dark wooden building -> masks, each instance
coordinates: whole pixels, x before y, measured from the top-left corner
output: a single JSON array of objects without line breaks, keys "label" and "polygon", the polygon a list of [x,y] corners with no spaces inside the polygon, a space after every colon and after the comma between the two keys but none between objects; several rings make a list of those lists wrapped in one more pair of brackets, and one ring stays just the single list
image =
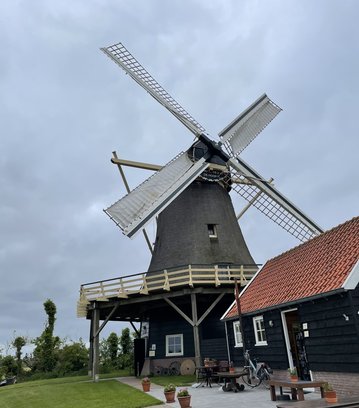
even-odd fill
[{"label": "dark wooden building", "polygon": [[[341,393],[350,393],[359,379],[359,216],[326,232],[317,237],[282,254],[268,261],[239,296],[245,345],[258,360],[268,362],[278,376],[287,376],[288,367],[297,367],[301,379],[312,379],[330,381]],[[234,301],[223,317],[228,334],[230,356],[238,367],[243,364],[243,347],[236,304]]]}]

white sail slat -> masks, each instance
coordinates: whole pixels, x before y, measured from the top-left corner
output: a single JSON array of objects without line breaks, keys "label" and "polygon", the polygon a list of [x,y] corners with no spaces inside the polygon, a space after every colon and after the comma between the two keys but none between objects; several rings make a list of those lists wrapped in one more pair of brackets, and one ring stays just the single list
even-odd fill
[{"label": "white sail slat", "polygon": [[248,108],[236,118],[224,129],[219,134],[221,140],[233,155],[237,157],[258,135],[277,115],[282,110],[274,102],[270,100],[266,94],[264,94]]}]

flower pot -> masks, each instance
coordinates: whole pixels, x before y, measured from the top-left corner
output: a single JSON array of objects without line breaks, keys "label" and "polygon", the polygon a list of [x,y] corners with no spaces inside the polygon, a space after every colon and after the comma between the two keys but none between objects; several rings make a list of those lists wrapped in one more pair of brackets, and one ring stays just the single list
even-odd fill
[{"label": "flower pot", "polygon": [[297,382],[298,380],[298,376],[292,375],[291,374],[290,378],[292,382]]},{"label": "flower pot", "polygon": [[191,408],[190,405],[191,396],[186,396],[182,397],[177,397],[178,400],[181,407],[182,408]]},{"label": "flower pot", "polygon": [[336,391],[325,391],[324,393],[324,397],[327,403],[328,402],[337,402],[337,396]]},{"label": "flower pot", "polygon": [[175,391],[166,391],[168,392],[164,392],[166,398],[166,402],[168,403],[172,403],[175,402]]},{"label": "flower pot", "polygon": [[142,383],[142,387],[144,392],[149,392],[150,390],[150,383],[148,382],[144,383]]}]

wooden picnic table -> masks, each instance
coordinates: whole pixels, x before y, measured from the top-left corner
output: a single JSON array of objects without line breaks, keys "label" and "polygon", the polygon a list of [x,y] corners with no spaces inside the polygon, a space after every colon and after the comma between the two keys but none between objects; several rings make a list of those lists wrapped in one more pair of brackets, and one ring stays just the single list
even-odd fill
[{"label": "wooden picnic table", "polygon": [[280,387],[280,394],[283,395],[283,387],[289,388],[291,389],[292,399],[295,400],[304,401],[304,395],[303,388],[320,388],[321,392],[321,397],[324,398],[324,388],[325,381],[301,381],[303,380],[295,381],[284,380],[274,379],[269,380],[271,400],[276,402],[276,387]]}]

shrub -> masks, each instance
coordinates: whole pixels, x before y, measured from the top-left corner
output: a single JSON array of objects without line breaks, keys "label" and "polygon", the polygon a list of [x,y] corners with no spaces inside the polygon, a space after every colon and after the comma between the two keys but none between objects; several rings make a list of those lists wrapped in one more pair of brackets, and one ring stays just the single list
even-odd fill
[{"label": "shrub", "polygon": [[182,390],[181,388],[177,394],[177,397],[183,397],[188,396],[190,395],[187,388],[183,388]]},{"label": "shrub", "polygon": [[176,386],[174,384],[170,383],[171,384],[167,384],[164,388],[164,392],[169,392],[173,391],[172,392],[176,390]]}]

